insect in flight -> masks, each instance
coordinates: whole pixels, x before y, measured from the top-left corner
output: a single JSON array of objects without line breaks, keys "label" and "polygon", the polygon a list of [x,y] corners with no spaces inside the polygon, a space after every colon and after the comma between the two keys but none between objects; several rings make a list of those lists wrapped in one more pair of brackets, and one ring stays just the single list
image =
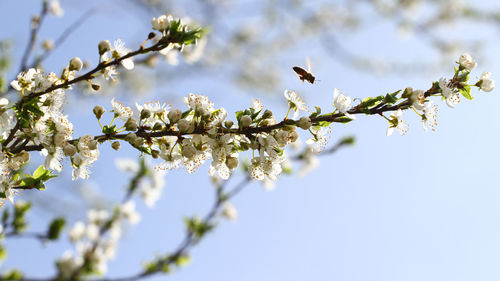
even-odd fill
[{"label": "insect in flight", "polygon": [[307,70],[304,69],[298,66],[294,66],[293,69],[299,76],[299,78],[302,82],[306,81],[314,85],[315,77],[311,72],[311,68],[310,59],[308,58],[306,58]]}]

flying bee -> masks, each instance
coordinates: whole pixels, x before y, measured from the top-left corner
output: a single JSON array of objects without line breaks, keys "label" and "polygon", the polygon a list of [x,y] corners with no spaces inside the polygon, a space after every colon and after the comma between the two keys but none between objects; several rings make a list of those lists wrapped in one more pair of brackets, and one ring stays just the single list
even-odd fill
[{"label": "flying bee", "polygon": [[302,82],[306,81],[314,85],[315,77],[312,73],[311,70],[310,58],[306,58],[307,70],[304,69],[298,66],[294,66],[293,69],[299,76],[299,78]]}]

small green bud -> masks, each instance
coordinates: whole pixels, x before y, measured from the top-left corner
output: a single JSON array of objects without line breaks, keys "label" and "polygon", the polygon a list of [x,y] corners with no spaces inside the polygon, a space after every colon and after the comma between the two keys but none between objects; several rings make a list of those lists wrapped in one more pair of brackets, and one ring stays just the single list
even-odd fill
[{"label": "small green bud", "polygon": [[229,129],[233,126],[234,122],[231,120],[226,120],[224,123],[225,127]]},{"label": "small green bud", "polygon": [[262,119],[266,119],[274,117],[273,116],[273,115],[272,111],[269,111],[271,110],[266,109],[263,114],[262,117]]},{"label": "small green bud", "polygon": [[109,40],[102,40],[98,45],[99,55],[102,55],[108,51],[112,50],[111,49],[111,44]]},{"label": "small green bud", "polygon": [[156,159],[160,158],[159,157],[160,152],[157,150],[153,150],[155,149],[151,150],[151,152],[152,158]]},{"label": "small green bud", "polygon": [[124,139],[128,142],[132,143],[137,137],[138,136],[134,133],[130,133],[126,135]]},{"label": "small green bud", "polygon": [[236,169],[238,166],[239,162],[238,158],[229,156],[229,157],[226,158],[226,164],[229,169],[232,170]]},{"label": "small green bud", "polygon": [[140,118],[141,120],[151,117],[152,114],[150,110],[146,109],[142,109],[140,114]]},{"label": "small green bud", "polygon": [[112,144],[112,148],[117,151],[119,150],[121,145],[119,141],[114,141]]},{"label": "small green bud", "polygon": [[51,51],[54,47],[54,41],[50,39],[47,39],[42,42],[42,48],[47,51]]},{"label": "small green bud", "polygon": [[182,115],[182,113],[181,111],[177,109],[170,110],[167,116],[172,124],[177,123],[180,119]]},{"label": "small green bud", "polygon": [[69,70],[72,71],[74,70],[79,71],[82,69],[83,63],[79,57],[74,57],[76,58],[71,59],[69,65]]},{"label": "small green bud", "polygon": [[91,86],[92,90],[97,91],[99,91],[101,88],[102,87],[98,84],[96,84],[92,83]]},{"label": "small green bud", "polygon": [[134,118],[130,117],[132,118],[130,118],[126,121],[125,126],[126,130],[131,131],[136,131],[138,127],[137,122]]},{"label": "small green bud", "polygon": [[245,127],[249,127],[252,123],[252,120],[250,116],[249,115],[245,115],[241,117],[240,122],[241,126],[245,128]]},{"label": "small green bud", "polygon": [[99,119],[100,119],[105,112],[104,106],[103,108],[101,105],[96,105],[93,110],[93,112],[98,120]]},{"label": "small green bud", "polygon": [[164,125],[160,122],[156,122],[153,127],[152,129],[155,131],[160,131],[164,129]]},{"label": "small green bud", "polygon": [[133,145],[137,147],[141,147],[144,144],[145,140],[143,138],[139,137],[138,137],[134,140]]}]

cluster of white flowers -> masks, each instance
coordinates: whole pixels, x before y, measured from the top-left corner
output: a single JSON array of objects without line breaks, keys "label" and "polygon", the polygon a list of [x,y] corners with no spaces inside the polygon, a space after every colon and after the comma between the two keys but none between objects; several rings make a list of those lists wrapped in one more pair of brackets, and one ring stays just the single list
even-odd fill
[{"label": "cluster of white flowers", "polygon": [[140,216],[135,209],[135,205],[133,201],[127,201],[119,206],[113,214],[105,210],[98,210],[92,209],[87,212],[87,223],[80,221],[76,222],[69,231],[70,242],[74,243],[76,251],[74,252],[70,250],[66,251],[63,255],[57,262],[57,264],[61,277],[66,278],[72,277],[74,273],[84,265],[84,262],[91,263],[94,270],[103,275],[107,270],[107,262],[115,257],[116,253],[117,244],[122,235],[123,222],[126,221],[131,224],[135,224],[140,220]]},{"label": "cluster of white flowers", "polygon": [[[462,76],[467,77],[470,72],[477,67],[477,63],[470,54],[465,53],[460,56],[458,61],[459,67],[454,78],[448,79],[443,77],[439,79],[438,83],[440,92],[448,107],[453,108],[460,102],[459,89],[458,87],[469,87],[472,85],[461,85],[457,76],[461,71],[465,72]],[[438,105],[433,105],[432,101],[426,99],[424,91],[420,90],[413,90],[412,88],[408,88],[404,91],[409,93],[412,106],[415,110],[421,110],[422,125],[425,131],[427,131],[429,126],[434,131],[437,124],[437,117]],[[392,113],[389,120],[390,126],[387,131],[388,136],[392,134],[395,128],[403,135],[408,131],[408,124],[402,120],[402,110],[397,111]],[[495,82],[491,77],[491,72],[483,72],[475,86],[484,91],[489,92],[493,90],[495,86]]]}]

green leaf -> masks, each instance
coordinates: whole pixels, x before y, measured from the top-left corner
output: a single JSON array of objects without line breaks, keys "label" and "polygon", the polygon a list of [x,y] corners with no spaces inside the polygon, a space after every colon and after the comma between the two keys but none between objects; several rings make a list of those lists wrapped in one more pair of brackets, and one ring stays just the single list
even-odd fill
[{"label": "green leaf", "polygon": [[187,265],[190,261],[190,257],[187,255],[180,255],[175,261],[176,265],[179,267],[181,267]]},{"label": "green leaf", "polygon": [[315,107],[316,111],[311,114],[310,117],[310,118],[314,118],[320,115],[321,113],[321,108],[316,106]]},{"label": "green leaf", "polygon": [[7,249],[2,245],[0,245],[0,260],[4,260],[7,256]]},{"label": "green leaf", "polygon": [[34,172],[33,174],[33,178],[36,179],[42,178],[46,173],[51,173],[47,170],[45,170],[44,166],[40,165]]},{"label": "green leaf", "polygon": [[342,123],[348,123],[352,121],[353,120],[346,116],[342,116],[337,118],[336,117],[335,122]]},{"label": "green leaf", "polygon": [[103,125],[102,132],[105,134],[115,134],[117,132],[116,129],[116,125],[112,125],[112,126],[105,125],[104,127]]},{"label": "green leaf", "polygon": [[371,113],[370,112],[370,108],[371,108],[377,105],[383,100],[384,100],[385,96],[381,95],[382,96],[373,97],[369,97],[364,99],[359,106],[359,110],[364,113],[367,114]]},{"label": "green leaf", "polygon": [[400,90],[397,91],[393,93],[388,93],[384,98],[384,102],[388,104],[393,104],[398,101],[397,95],[402,91]]},{"label": "green leaf", "polygon": [[320,121],[316,124],[321,127],[326,127],[330,126],[332,122],[326,121]]},{"label": "green leaf", "polygon": [[207,223],[203,222],[198,216],[195,216],[191,218],[186,218],[184,219],[186,226],[187,230],[194,235],[194,237],[198,239],[202,237],[208,232],[214,228],[214,225]]},{"label": "green leaf", "polygon": [[20,280],[23,278],[23,274],[18,270],[14,269],[15,270],[10,270],[2,275],[0,278],[0,280]]},{"label": "green leaf", "polygon": [[4,208],[4,210],[2,214],[2,224],[4,224],[4,226],[9,218],[10,214],[7,208]]},{"label": "green leaf", "polygon": [[155,261],[152,261],[145,263],[144,267],[143,267],[145,272],[148,273],[153,273],[157,271],[157,262]]},{"label": "green leaf", "polygon": [[463,87],[459,89],[459,92],[467,99],[472,100],[473,98],[471,94],[471,87],[468,85],[467,85],[463,86]]},{"label": "green leaf", "polygon": [[362,104],[363,107],[371,107],[376,105],[385,98],[384,97],[382,94],[381,96],[373,97],[369,97],[364,99],[361,104]]},{"label": "green leaf", "polygon": [[183,119],[189,115],[192,111],[192,109],[190,109],[182,113],[181,118],[182,119]]},{"label": "green leaf", "polygon": [[60,217],[53,220],[49,227],[49,229],[47,235],[48,239],[51,240],[57,240],[59,237],[61,232],[65,225],[65,219]]}]

